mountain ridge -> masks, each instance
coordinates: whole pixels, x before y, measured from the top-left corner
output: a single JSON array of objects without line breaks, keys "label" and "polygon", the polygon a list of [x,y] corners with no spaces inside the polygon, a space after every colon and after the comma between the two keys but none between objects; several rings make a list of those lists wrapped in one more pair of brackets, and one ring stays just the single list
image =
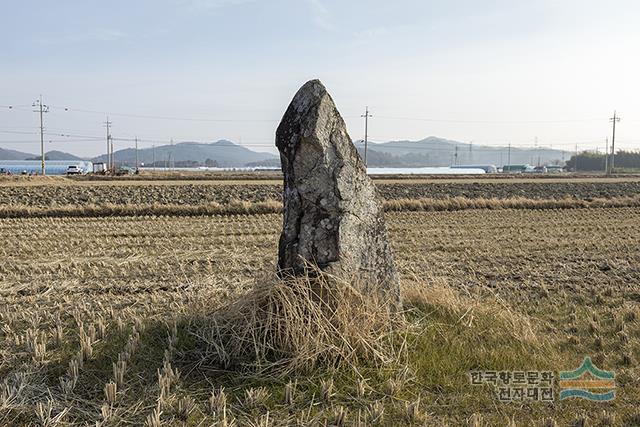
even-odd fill
[{"label": "mountain ridge", "polygon": [[[0,148],[0,160],[40,160],[42,157],[38,154],[34,154],[8,149]],[[73,154],[60,151],[56,150],[52,150],[45,153],[45,160],[84,160],[84,159]]]},{"label": "mountain ridge", "polygon": [[[505,146],[491,146],[460,142],[452,140],[431,136],[418,141],[400,140],[381,143],[369,143],[367,149],[367,158],[369,166],[406,167],[463,165],[482,164],[491,164],[499,166],[507,164],[551,164],[562,163],[567,154],[561,150],[529,147],[518,148]],[[362,157],[364,152],[364,142],[360,140],[354,142]]]},{"label": "mountain ridge", "polygon": [[[170,167],[208,165],[213,165],[221,167],[243,167],[248,163],[265,161],[276,158],[273,154],[253,151],[246,147],[227,140],[220,140],[210,143],[205,143],[186,141],[174,144],[168,144],[138,150],[138,161],[146,166],[161,167],[165,166]],[[114,151],[114,159],[116,163],[135,165],[136,157],[136,150],[131,148]],[[94,162],[106,162],[108,157],[104,154],[90,159]]]},{"label": "mountain ridge", "polygon": [[[561,150],[491,146],[460,142],[432,136],[417,141],[401,140],[367,144],[367,164],[372,167],[418,167],[483,164],[491,164],[499,166],[506,164],[561,164],[569,155]],[[188,141],[139,149],[137,155],[139,163],[149,167],[194,167],[203,166],[231,168],[236,167],[254,167],[258,166],[275,167],[279,166],[279,158],[277,154],[258,152],[231,141],[225,139],[207,143]],[[136,150],[130,147],[114,151],[115,163],[134,167],[136,160]],[[12,160],[40,159],[38,155],[0,148],[0,160]],[[84,160],[70,153],[55,151],[46,152],[46,158],[52,160]],[[360,155],[364,158],[364,143],[361,139],[354,141]],[[103,154],[89,159],[94,162],[106,162],[107,156]]]}]

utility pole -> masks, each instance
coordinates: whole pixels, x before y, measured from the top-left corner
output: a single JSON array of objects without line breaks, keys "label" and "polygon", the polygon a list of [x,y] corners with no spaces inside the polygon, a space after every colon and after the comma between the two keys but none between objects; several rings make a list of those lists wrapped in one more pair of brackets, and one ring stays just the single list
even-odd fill
[{"label": "utility pole", "polygon": [[576,142],[575,149],[575,171],[577,174],[578,170],[578,159],[579,155],[578,150],[578,145]]},{"label": "utility pole", "polygon": [[114,146],[113,139],[114,138],[110,137],[110,147],[111,163],[113,172],[115,173],[116,169],[116,166],[114,152]]},{"label": "utility pole", "polygon": [[45,164],[44,136],[43,114],[49,112],[49,107],[43,104],[42,95],[40,95],[39,99],[34,102],[32,106],[38,108],[33,111],[39,113],[40,127],[41,163],[41,173],[43,176],[46,175]]},{"label": "utility pole", "polygon": [[[169,155],[169,169],[172,171],[175,165],[175,160],[173,157],[173,138],[171,138],[170,143],[171,147]],[[173,167],[172,164],[172,160],[173,162]]]},{"label": "utility pole", "polygon": [[538,167],[541,166],[541,159],[540,150],[538,144],[538,138],[536,135],[535,140],[535,145],[537,156],[537,165]]},{"label": "utility pole", "polygon": [[369,112],[368,107],[367,105],[366,107],[365,114],[360,116],[365,118],[365,133],[364,146],[365,144],[364,151],[364,157],[365,169],[367,166],[367,159],[368,139],[368,118],[372,117]]},{"label": "utility pole", "polygon": [[136,135],[135,140],[135,171],[138,172],[138,164],[139,166],[138,157],[138,139]]},{"label": "utility pole", "polygon": [[615,110],[614,109],[614,114],[612,118],[610,118],[610,120],[613,124],[613,129],[611,151],[611,161],[610,163],[611,173],[614,173],[615,165],[615,141],[616,123],[620,121],[620,117],[618,117]]},{"label": "utility pole", "polygon": [[470,141],[469,146],[469,163],[473,163],[473,155],[472,151],[473,145],[473,141]]},{"label": "utility pole", "polygon": [[610,174],[609,167],[609,151],[608,136],[605,140],[605,172],[608,176]]},{"label": "utility pole", "polygon": [[106,127],[106,146],[107,152],[106,150],[107,160],[107,170],[111,170],[111,140],[110,127],[112,123],[112,122],[109,121],[108,115],[105,123]]},{"label": "utility pole", "polygon": [[454,165],[457,165],[458,163],[458,146],[456,143],[455,147],[454,160]]},{"label": "utility pole", "polygon": [[155,172],[156,164],[155,166],[156,161],[155,148],[155,144],[153,144],[152,147],[152,157],[153,163],[152,161],[152,166]]},{"label": "utility pole", "polygon": [[508,165],[511,165],[511,143],[509,143],[508,146]]}]

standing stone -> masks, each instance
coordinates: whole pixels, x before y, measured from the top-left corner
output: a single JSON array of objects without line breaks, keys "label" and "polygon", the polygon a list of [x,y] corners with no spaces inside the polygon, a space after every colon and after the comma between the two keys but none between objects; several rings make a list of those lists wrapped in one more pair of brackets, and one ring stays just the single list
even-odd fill
[{"label": "standing stone", "polygon": [[318,79],[306,83],[293,98],[276,132],[276,145],[279,150],[284,178],[284,209],[283,228],[279,243],[279,270],[286,274],[304,274],[306,261],[315,264],[322,270],[350,281],[359,286],[363,292],[380,291],[395,301],[399,301],[399,281],[388,240],[381,207],[373,183],[367,175],[365,166],[347,132],[345,124],[327,90]]}]

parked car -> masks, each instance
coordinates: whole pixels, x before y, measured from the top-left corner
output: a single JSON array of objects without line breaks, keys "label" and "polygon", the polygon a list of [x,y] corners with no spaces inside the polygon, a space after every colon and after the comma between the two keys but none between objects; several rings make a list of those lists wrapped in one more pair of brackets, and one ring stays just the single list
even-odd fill
[{"label": "parked car", "polygon": [[547,169],[546,166],[536,166],[534,169],[534,173],[547,173]]},{"label": "parked car", "polygon": [[82,174],[83,172],[81,168],[76,165],[71,165],[67,167],[66,174],[69,175],[75,175]]},{"label": "parked car", "polygon": [[551,165],[547,166],[547,172],[550,173],[560,173],[564,172],[564,167],[559,165]]}]

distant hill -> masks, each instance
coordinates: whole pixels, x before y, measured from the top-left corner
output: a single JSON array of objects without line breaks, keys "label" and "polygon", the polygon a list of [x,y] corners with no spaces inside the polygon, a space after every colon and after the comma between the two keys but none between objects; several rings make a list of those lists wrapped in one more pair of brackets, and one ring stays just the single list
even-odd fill
[{"label": "distant hill", "polygon": [[[173,167],[185,164],[192,166],[204,165],[213,165],[221,167],[242,167],[250,163],[270,161],[278,158],[274,154],[256,152],[227,140],[222,140],[212,143],[183,142],[172,145],[163,145],[152,148],[138,149],[138,161],[151,167],[155,156],[155,167]],[[114,152],[114,158],[116,163],[134,166],[136,155],[135,149],[128,148]],[[93,162],[106,162],[106,155],[102,155],[92,159]]]},{"label": "distant hill", "polygon": [[[564,153],[559,150],[512,147],[510,157],[508,147],[485,146],[459,142],[431,136],[418,141],[403,140],[380,143],[369,143],[367,155],[368,166],[377,167],[407,167],[491,164],[502,166],[508,163],[517,164],[561,164],[570,158],[570,153]],[[257,166],[278,167],[280,163],[279,157],[273,154],[256,152],[227,140],[221,140],[211,143],[182,142],[172,145],[168,144],[139,150],[137,159],[146,166],[165,167],[190,167],[207,166],[228,168],[233,167]],[[136,152],[132,147],[114,152],[116,163],[131,166],[135,166]],[[39,159],[38,155],[0,148],[0,160],[14,160]],[[52,160],[82,160],[79,156],[58,151],[46,152],[46,158]],[[354,141],[359,153],[364,158],[364,141]],[[90,159],[95,162],[106,162],[106,154]],[[155,166],[153,164],[155,150]]]},{"label": "distant hill", "polygon": [[[42,156],[33,154],[12,150],[0,148],[0,160],[40,160]],[[45,153],[45,159],[48,160],[85,160],[72,154],[55,150],[53,150]]]},{"label": "distant hill", "polygon": [[[55,150],[53,150],[45,153],[45,160],[72,160],[79,161],[84,159],[72,154]],[[39,155],[35,156],[32,155],[24,160],[40,160],[41,156]]]},{"label": "distant hill", "polygon": [[[565,154],[560,150],[511,147],[510,156],[508,147],[501,147],[474,145],[435,137],[431,136],[422,140],[416,141],[403,140],[380,143],[369,143],[367,156],[369,166],[406,167],[431,166],[449,166],[453,164],[463,165],[468,164],[492,164],[500,166],[508,163],[510,158],[510,164],[529,164],[536,165],[538,161],[542,164],[562,163],[563,159],[567,161],[571,154]],[[356,141],[355,143],[361,155],[364,151],[364,141]]]},{"label": "distant hill", "polygon": [[275,157],[273,158],[261,161],[254,162],[250,162],[245,165],[248,167],[259,167],[280,168],[281,166],[281,162],[279,157]]},{"label": "distant hill", "polygon": [[14,150],[0,148],[0,160],[24,160],[35,155],[27,153],[26,153]]}]

